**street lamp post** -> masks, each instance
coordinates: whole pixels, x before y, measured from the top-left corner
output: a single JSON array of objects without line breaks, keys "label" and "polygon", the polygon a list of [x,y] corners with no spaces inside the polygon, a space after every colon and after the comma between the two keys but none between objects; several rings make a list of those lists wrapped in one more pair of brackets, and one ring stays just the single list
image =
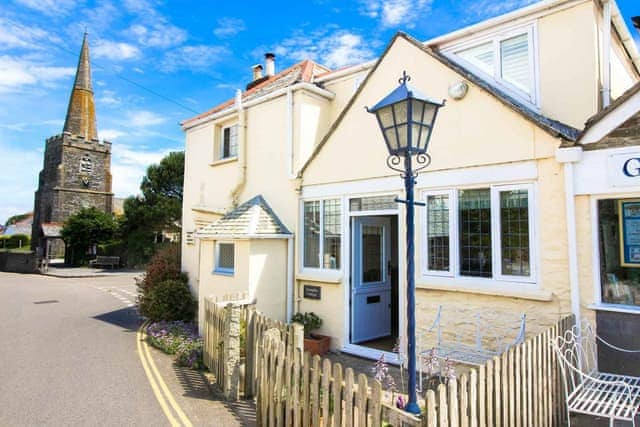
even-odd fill
[{"label": "street lamp post", "polygon": [[390,168],[401,173],[404,183],[406,195],[405,200],[395,199],[406,205],[406,215],[407,299],[407,346],[408,368],[408,401],[405,407],[405,411],[419,415],[420,409],[417,403],[416,388],[415,308],[414,223],[414,205],[425,205],[414,201],[414,186],[417,173],[428,166],[431,161],[427,149],[438,110],[445,104],[421,95],[406,84],[411,78],[404,71],[397,88],[367,111],[376,115],[381,130],[389,153],[387,164]]}]

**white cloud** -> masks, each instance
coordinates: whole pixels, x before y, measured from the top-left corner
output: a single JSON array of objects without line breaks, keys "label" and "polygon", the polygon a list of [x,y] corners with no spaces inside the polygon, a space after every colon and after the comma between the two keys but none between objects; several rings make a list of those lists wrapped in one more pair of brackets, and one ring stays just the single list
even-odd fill
[{"label": "white cloud", "polygon": [[0,141],[0,151],[5,159],[14,159],[17,161],[11,161],[3,162],[3,171],[0,175],[0,215],[0,222],[4,224],[8,217],[33,210],[34,195],[37,185],[38,174],[42,165],[42,155],[35,150],[31,149],[22,149],[18,148],[18,144],[5,144]]},{"label": "white cloud", "polygon": [[199,45],[183,46],[166,53],[160,67],[163,72],[172,72],[183,69],[194,71],[205,71],[210,68],[215,64],[221,61],[229,52],[225,47],[221,46]]},{"label": "white cloud", "polygon": [[116,140],[121,137],[126,135],[126,132],[121,131],[116,129],[101,129],[103,130],[99,130],[99,139],[109,141],[111,142]]},{"label": "white cloud", "polygon": [[141,53],[137,47],[131,44],[122,42],[117,42],[106,40],[100,40],[92,50],[93,54],[96,58],[104,58],[115,61],[133,59],[140,57]]},{"label": "white cloud", "polygon": [[341,30],[334,27],[328,27],[314,32],[304,32],[298,31],[290,38],[284,41],[275,48],[275,53],[296,60],[311,59],[332,68],[364,62],[373,58],[374,54],[371,41],[365,41],[362,36],[346,30]]},{"label": "white cloud", "polygon": [[478,20],[482,20],[500,15],[536,2],[538,0],[505,0],[497,2],[493,0],[474,0],[467,3],[464,8],[465,14],[474,21]]},{"label": "white cloud", "polygon": [[96,98],[96,102],[103,105],[112,106],[120,105],[122,101],[116,94],[114,91],[109,90],[105,90]]},{"label": "white cloud", "polygon": [[418,20],[424,19],[429,10],[433,0],[365,0],[361,2],[361,14],[372,18],[379,19],[382,26],[386,28],[394,27],[413,28]]},{"label": "white cloud", "polygon": [[78,3],[76,0],[14,0],[18,3],[29,8],[36,10],[46,15],[52,16],[61,15],[67,15],[72,8]]},{"label": "white cloud", "polygon": [[152,164],[156,164],[171,151],[181,150],[181,148],[154,150],[155,151],[140,150],[125,144],[118,144],[113,146],[112,155],[112,162],[113,190],[117,197],[125,197],[140,193],[139,188],[142,179],[146,173],[146,169]]},{"label": "white cloud", "polygon": [[245,30],[246,28],[244,21],[241,19],[230,17],[225,17],[218,19],[218,26],[212,31],[217,37],[222,38],[231,37]]},{"label": "white cloud", "polygon": [[6,49],[19,48],[37,50],[43,49],[43,42],[48,41],[56,43],[60,43],[60,38],[33,25],[24,25],[18,22],[4,17],[0,17],[0,48]]},{"label": "white cloud", "polygon": [[75,69],[70,67],[54,67],[46,66],[18,58],[13,57],[6,55],[0,56],[0,74],[2,77],[0,80],[0,92],[18,91],[25,86],[31,86],[39,84],[46,85],[54,82],[58,80],[66,78],[75,74]]},{"label": "white cloud", "polygon": [[11,130],[15,132],[23,132],[29,130],[33,130],[34,127],[44,125],[54,127],[62,128],[64,121],[62,120],[47,120],[39,122],[20,122],[16,123],[4,124],[0,125],[0,127],[5,128]]},{"label": "white cloud", "polygon": [[133,127],[144,127],[158,125],[166,122],[166,118],[159,115],[153,112],[144,110],[139,110],[130,112],[128,116],[129,124]]},{"label": "white cloud", "polygon": [[186,31],[173,25],[162,22],[156,22],[148,27],[143,25],[137,24],[130,27],[129,31],[136,39],[139,44],[150,47],[166,48],[178,45],[184,42],[187,37]]}]

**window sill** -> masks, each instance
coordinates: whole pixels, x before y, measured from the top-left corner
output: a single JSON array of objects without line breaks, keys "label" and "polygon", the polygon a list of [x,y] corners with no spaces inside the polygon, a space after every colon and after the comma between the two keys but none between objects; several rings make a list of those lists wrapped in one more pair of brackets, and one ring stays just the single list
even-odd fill
[{"label": "window sill", "polygon": [[588,308],[598,311],[604,311],[624,313],[633,314],[640,314],[640,306],[634,306],[617,304],[599,303],[595,303],[588,306]]},{"label": "window sill", "polygon": [[416,284],[416,289],[424,289],[489,295],[507,297],[526,299],[540,301],[551,301],[553,296],[552,292],[543,290],[539,288],[534,284],[518,282],[497,281],[491,280],[484,281],[455,278],[434,277],[422,277],[417,279]]},{"label": "window sill", "polygon": [[314,271],[304,270],[296,275],[296,280],[305,281],[317,282],[330,283],[338,284],[342,282],[343,276],[343,272],[339,270],[335,271],[320,271],[322,270]]},{"label": "window sill", "polygon": [[236,162],[238,159],[237,155],[236,157],[232,157],[220,159],[214,161],[209,164],[209,166],[216,166],[233,162]]},{"label": "window sill", "polygon": [[234,272],[232,271],[217,270],[213,270],[212,273],[212,274],[226,276],[230,277],[234,276]]}]

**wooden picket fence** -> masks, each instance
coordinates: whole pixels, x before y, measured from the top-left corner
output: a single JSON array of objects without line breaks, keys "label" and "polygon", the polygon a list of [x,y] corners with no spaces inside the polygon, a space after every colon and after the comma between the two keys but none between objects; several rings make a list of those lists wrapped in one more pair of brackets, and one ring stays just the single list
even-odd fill
[{"label": "wooden picket fence", "polygon": [[488,427],[497,426],[520,427],[537,426],[542,427],[566,425],[567,415],[559,367],[554,352],[549,344],[551,339],[571,328],[575,322],[574,317],[570,316],[561,320],[554,326],[516,346],[512,347],[500,356],[495,357],[477,370],[471,370],[469,375],[462,375],[459,379],[449,380],[447,385],[440,385],[437,390],[426,391],[426,408],[424,420],[426,427],[448,427],[452,426],[471,427]]},{"label": "wooden picket fence", "polygon": [[257,420],[259,426],[327,427],[338,426],[378,427],[386,423],[393,426],[417,427],[421,425],[421,419],[382,402],[382,387],[380,382],[376,380],[369,382],[364,374],[359,374],[356,379],[353,369],[349,368],[343,371],[342,365],[316,355],[311,358],[308,352],[303,354],[298,347],[289,352],[284,341],[271,335],[265,335],[258,348]]}]

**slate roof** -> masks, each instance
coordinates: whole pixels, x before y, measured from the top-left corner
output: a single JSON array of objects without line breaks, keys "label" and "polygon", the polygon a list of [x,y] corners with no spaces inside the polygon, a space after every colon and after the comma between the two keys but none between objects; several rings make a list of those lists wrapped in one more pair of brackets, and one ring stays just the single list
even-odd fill
[{"label": "slate roof", "polygon": [[258,195],[242,204],[232,211],[214,222],[200,229],[196,234],[199,237],[213,237],[220,236],[242,238],[262,238],[288,236],[292,234],[281,221],[262,196]]},{"label": "slate roof", "polygon": [[595,114],[588,119],[585,124],[585,127],[581,133],[580,137],[589,129],[593,126],[600,121],[612,111],[625,102],[634,95],[640,91],[640,81],[632,86],[628,89],[621,95],[612,102],[605,108]]},{"label": "slate roof", "polygon": [[[329,71],[329,69],[310,60],[304,60],[272,76],[267,78],[262,82],[243,92],[242,97],[243,102],[247,102],[261,97],[282,88],[285,88],[299,82],[312,82],[313,78],[321,73]],[[234,108],[235,102],[235,97],[216,106],[209,110],[194,117],[185,120],[180,124],[187,127],[191,124],[210,115]]]}]

